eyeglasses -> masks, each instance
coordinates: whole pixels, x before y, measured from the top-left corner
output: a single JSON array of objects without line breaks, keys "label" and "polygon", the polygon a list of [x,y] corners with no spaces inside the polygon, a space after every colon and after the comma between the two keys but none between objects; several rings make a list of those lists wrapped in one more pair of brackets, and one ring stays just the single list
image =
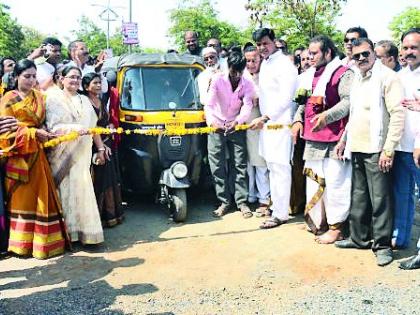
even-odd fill
[{"label": "eyeglasses", "polygon": [[75,80],[79,81],[82,80],[82,77],[78,76],[65,76],[65,78],[67,78],[71,80]]},{"label": "eyeglasses", "polygon": [[370,55],[370,51],[364,51],[360,53],[358,53],[353,55],[352,58],[354,60],[359,61],[361,56],[365,57],[363,58],[368,58]]},{"label": "eyeglasses", "polygon": [[350,43],[348,42],[352,43],[356,40],[358,39],[356,38],[344,38],[344,43]]},{"label": "eyeglasses", "polygon": [[202,60],[207,61],[216,59],[216,56],[212,55],[211,55],[207,57],[202,58],[204,59]]}]

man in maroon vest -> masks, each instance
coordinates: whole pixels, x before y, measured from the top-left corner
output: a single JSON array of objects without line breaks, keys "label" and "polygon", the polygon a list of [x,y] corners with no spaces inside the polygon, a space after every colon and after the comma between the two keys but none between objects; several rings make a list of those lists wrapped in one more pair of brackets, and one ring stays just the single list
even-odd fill
[{"label": "man in maroon vest", "polygon": [[342,65],[337,55],[337,50],[331,39],[326,36],[315,36],[310,43],[308,53],[313,67],[306,71],[300,81],[297,93],[297,101],[299,106],[295,116],[292,132],[295,140],[300,136],[306,141],[304,154],[305,166],[305,173],[307,177],[307,204],[305,210],[305,219],[312,232],[316,235],[317,243],[330,244],[342,238],[341,229],[349,214],[351,191],[351,162],[340,160],[335,153],[334,149],[344,131],[350,106],[349,99],[349,93],[353,77],[353,72]]}]

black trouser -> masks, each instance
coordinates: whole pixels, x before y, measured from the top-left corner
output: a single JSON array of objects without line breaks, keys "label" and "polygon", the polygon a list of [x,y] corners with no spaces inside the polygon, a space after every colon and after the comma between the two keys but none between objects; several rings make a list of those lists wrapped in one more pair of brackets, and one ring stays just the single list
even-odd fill
[{"label": "black trouser", "polygon": [[[380,153],[371,154],[357,153],[352,153],[352,198],[350,212],[350,236],[354,243],[363,248],[367,248],[371,247],[373,251],[381,249],[389,248],[391,244],[393,209],[392,195],[391,174],[381,172],[378,165]],[[370,244],[373,238],[373,245]]]},{"label": "black trouser", "polygon": [[[226,135],[220,133],[208,134],[208,155],[210,168],[212,173],[217,197],[222,204],[232,205],[232,196],[229,187],[229,180],[230,174],[234,182],[234,190],[233,195],[236,205],[246,203],[248,192],[247,175],[246,177],[247,162],[246,133],[243,131],[239,131]],[[233,167],[227,167],[232,174],[227,173],[226,162],[226,150],[228,150],[231,162],[229,164]]]}]

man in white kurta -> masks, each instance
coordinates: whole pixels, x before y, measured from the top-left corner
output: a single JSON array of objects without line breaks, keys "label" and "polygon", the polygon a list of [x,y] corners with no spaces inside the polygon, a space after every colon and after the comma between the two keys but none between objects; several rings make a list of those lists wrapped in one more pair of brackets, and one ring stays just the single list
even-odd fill
[{"label": "man in white kurta", "polygon": [[[249,180],[248,202],[252,203],[259,202],[259,205],[255,212],[258,218],[268,214],[270,199],[270,194],[269,173],[265,159],[259,155],[259,144],[260,130],[247,130],[248,167],[247,168]],[[261,116],[259,105],[258,91],[259,73],[261,62],[261,58],[259,52],[255,46],[249,46],[244,49],[244,53],[247,63],[244,75],[250,79],[254,84],[255,94],[253,101],[254,105],[247,123],[250,123],[256,118]]]},{"label": "man in white kurta", "polygon": [[281,51],[276,49],[274,42],[275,36],[273,30],[267,28],[263,28],[254,32],[253,37],[261,54],[264,59],[261,65],[259,77],[259,101],[261,117],[255,119],[251,124],[251,128],[262,128],[265,123],[272,124],[282,124],[285,128],[273,130],[262,129],[260,135],[260,144],[259,151],[266,161],[270,174],[270,187],[272,204],[271,206],[272,214],[271,218],[265,221],[260,227],[263,228],[272,228],[287,222],[290,197],[291,183],[291,166],[290,162],[292,157],[292,135],[289,127],[292,123],[293,107],[292,101],[296,86],[298,74],[297,70],[289,58],[284,55]]}]

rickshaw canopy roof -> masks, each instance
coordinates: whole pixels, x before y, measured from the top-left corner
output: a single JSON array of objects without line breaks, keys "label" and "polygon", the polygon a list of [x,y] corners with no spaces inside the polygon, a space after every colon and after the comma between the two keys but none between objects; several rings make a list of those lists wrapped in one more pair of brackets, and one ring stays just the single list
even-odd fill
[{"label": "rickshaw canopy roof", "polygon": [[115,63],[115,69],[121,69],[122,67],[126,67],[144,65],[192,65],[197,64],[204,67],[202,58],[201,57],[185,54],[170,53],[168,54],[149,54],[136,53],[132,54],[127,54],[119,57],[115,60],[110,60],[110,63],[113,62]]}]

